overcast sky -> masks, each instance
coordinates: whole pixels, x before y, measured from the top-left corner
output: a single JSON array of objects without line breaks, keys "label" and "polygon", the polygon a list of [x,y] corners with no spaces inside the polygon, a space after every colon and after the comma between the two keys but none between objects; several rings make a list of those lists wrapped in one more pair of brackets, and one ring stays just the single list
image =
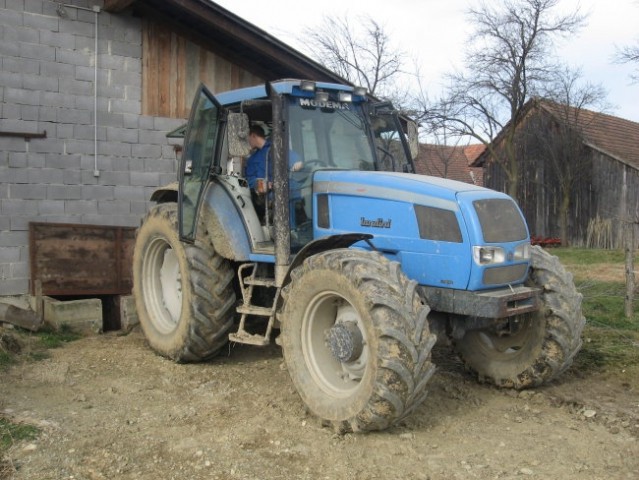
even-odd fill
[{"label": "overcast sky", "polygon": [[[438,97],[444,74],[462,65],[464,47],[470,27],[466,22],[465,12],[469,5],[478,3],[472,0],[325,0],[306,3],[287,0],[212,0],[218,4],[302,52],[306,53],[299,37],[305,28],[319,26],[324,15],[346,16],[369,15],[380,24],[398,49],[418,60],[423,84],[431,98]],[[639,123],[639,84],[631,84],[630,77],[633,66],[612,63],[616,46],[630,45],[639,40],[639,0],[561,0],[558,8],[569,11],[580,5],[581,11],[588,14],[587,25],[579,34],[557,45],[557,53],[564,62],[574,68],[581,67],[584,79],[603,86],[608,92],[608,101],[614,106],[610,113]]]}]

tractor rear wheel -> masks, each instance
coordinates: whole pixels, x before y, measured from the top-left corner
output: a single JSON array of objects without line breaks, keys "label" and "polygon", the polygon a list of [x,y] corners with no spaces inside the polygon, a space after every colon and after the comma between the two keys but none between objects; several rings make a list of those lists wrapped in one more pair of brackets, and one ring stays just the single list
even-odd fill
[{"label": "tractor rear wheel", "polygon": [[503,387],[519,389],[536,386],[554,379],[569,367],[581,346],[581,335],[585,322],[581,308],[582,296],[575,288],[571,274],[564,269],[557,257],[551,255],[538,246],[533,246],[531,271],[528,284],[541,289],[541,309],[535,313],[522,315],[510,322],[509,327],[502,330],[488,329],[467,331],[463,337],[455,342],[455,347],[468,369],[476,373],[479,379]]},{"label": "tractor rear wheel", "polygon": [[425,385],[435,370],[431,360],[431,350],[436,338],[430,333],[427,318],[430,309],[422,303],[414,281],[407,280],[398,263],[389,261],[380,254],[352,249],[341,249],[321,253],[308,258],[292,272],[291,281],[282,291],[285,302],[282,317],[282,344],[284,357],[293,382],[303,400],[312,412],[339,432],[384,429],[406,417],[423,401],[426,395]]},{"label": "tractor rear wheel", "polygon": [[235,296],[232,284],[234,274],[228,261],[217,255],[205,233],[192,245],[179,241],[177,205],[173,203],[164,203],[156,206],[148,213],[137,233],[133,262],[133,290],[141,326],[150,345],[157,353],[179,362],[199,361],[214,356],[227,341],[227,333],[233,323]]}]

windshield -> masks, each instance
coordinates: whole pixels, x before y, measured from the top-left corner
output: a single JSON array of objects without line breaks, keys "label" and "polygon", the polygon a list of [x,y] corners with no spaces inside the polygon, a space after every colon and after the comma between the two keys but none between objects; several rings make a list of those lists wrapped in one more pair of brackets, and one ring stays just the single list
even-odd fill
[{"label": "windshield", "polygon": [[401,140],[401,134],[396,127],[398,123],[394,115],[377,115],[373,118],[371,126],[367,126],[364,120],[364,113],[361,106],[343,102],[327,102],[332,108],[321,107],[296,97],[290,97],[289,126],[291,148],[302,156],[304,163],[313,165],[313,169],[326,168],[358,170],[406,171],[404,167],[408,162]]}]

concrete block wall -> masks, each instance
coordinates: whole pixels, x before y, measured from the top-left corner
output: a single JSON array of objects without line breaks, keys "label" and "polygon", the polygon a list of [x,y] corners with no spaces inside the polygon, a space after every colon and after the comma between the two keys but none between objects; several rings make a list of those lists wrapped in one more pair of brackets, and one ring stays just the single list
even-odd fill
[{"label": "concrete block wall", "polygon": [[[150,205],[148,199],[154,188],[176,180],[176,154],[165,134],[183,124],[185,120],[142,116],[142,35],[139,20],[127,14],[97,13],[98,29],[98,49],[95,53],[95,7],[103,7],[103,0],[0,0],[0,296],[28,293],[29,278],[28,225],[31,221],[82,224],[137,226]],[[46,132],[46,138],[33,138],[28,135]],[[94,124],[94,104],[97,104],[97,129]],[[97,83],[95,68],[97,59]]]}]

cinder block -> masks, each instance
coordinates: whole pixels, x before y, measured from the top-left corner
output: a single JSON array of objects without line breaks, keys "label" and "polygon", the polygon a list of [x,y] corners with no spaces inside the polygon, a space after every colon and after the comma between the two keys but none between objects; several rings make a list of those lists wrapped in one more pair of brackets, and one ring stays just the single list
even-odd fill
[{"label": "cinder block", "polygon": [[51,61],[55,61],[56,57],[56,53],[54,47],[47,46],[39,44],[35,44],[21,43],[19,47],[20,56],[26,58],[37,60]]},{"label": "cinder block", "polygon": [[120,315],[121,329],[127,332],[131,330],[139,324],[139,318],[137,312],[135,303],[135,299],[133,295],[126,296],[120,296]]},{"label": "cinder block", "polygon": [[61,301],[48,297],[44,297],[44,322],[56,329],[60,329],[65,325],[69,327],[74,331],[87,334],[96,334],[102,332],[103,328],[103,322],[102,303],[100,299],[96,298],[66,301]]},{"label": "cinder block", "polygon": [[162,149],[161,145],[154,145],[143,144],[139,145],[132,145],[132,154],[134,157],[145,158],[152,158],[156,159],[160,157],[162,153]]},{"label": "cinder block", "polygon": [[131,184],[135,186],[159,186],[159,174],[155,172],[131,172]]},{"label": "cinder block", "polygon": [[28,279],[19,279],[6,279],[0,282],[0,295],[4,295],[8,296],[19,295],[24,294],[28,292],[28,286],[29,282]]},{"label": "cinder block", "polygon": [[98,206],[96,200],[70,200],[65,202],[64,213],[74,215],[97,214],[98,212]]},{"label": "cinder block", "polygon": [[29,74],[23,74],[23,88],[34,91],[46,91],[57,92],[59,89],[59,79],[55,77],[46,76]]}]

